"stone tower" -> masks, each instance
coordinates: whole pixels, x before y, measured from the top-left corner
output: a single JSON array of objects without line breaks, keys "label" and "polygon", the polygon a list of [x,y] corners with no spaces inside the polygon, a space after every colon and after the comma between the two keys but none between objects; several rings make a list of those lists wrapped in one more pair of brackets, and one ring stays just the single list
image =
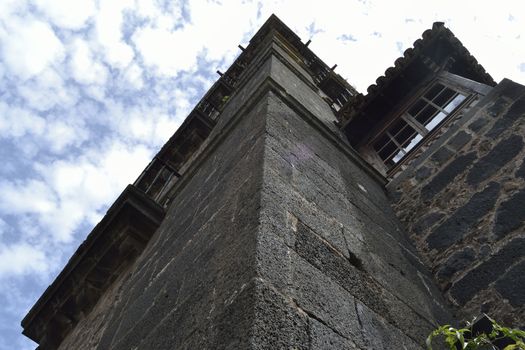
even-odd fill
[{"label": "stone tower", "polygon": [[24,334],[39,343],[39,349],[421,349],[429,332],[438,325],[486,311],[515,323],[524,322],[524,272],[525,168],[523,164],[524,87],[506,80],[497,85],[444,25],[437,23],[362,96],[320,59],[274,15],[258,31],[229,69],[221,76],[136,181],[126,188],[23,320]]}]

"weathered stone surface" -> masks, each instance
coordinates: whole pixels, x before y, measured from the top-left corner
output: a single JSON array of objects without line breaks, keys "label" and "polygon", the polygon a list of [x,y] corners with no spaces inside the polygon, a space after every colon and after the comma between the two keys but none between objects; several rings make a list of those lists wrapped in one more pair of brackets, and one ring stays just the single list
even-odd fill
[{"label": "weathered stone surface", "polygon": [[517,99],[521,96],[525,94],[525,88],[524,86],[509,79],[505,78],[498,84],[496,92],[498,96],[503,96],[512,101]]},{"label": "weathered stone surface", "polygon": [[418,169],[417,170],[415,174],[415,178],[419,181],[427,179],[432,173],[432,169],[431,169],[427,167],[423,166]]},{"label": "weathered stone surface", "polygon": [[507,105],[508,105],[508,101],[504,98],[500,96],[495,100],[491,106],[487,108],[487,112],[490,116],[494,117],[498,116],[501,112],[503,112]]},{"label": "weathered stone surface", "polygon": [[[311,264],[338,284],[356,298],[360,300],[370,308],[397,326],[403,331],[411,335],[416,338],[424,336],[424,333],[429,331],[428,326],[404,303],[388,292],[384,290],[382,286],[368,276],[354,267],[350,260],[345,258],[336,252],[326,244],[307,228],[299,225],[298,230],[298,237],[296,243],[296,250],[300,256],[304,258]],[[403,291],[402,295],[407,295],[406,302],[410,302],[414,305],[411,299],[408,295],[410,288],[409,286],[405,291],[402,286],[395,289]],[[401,313],[405,316],[401,320],[396,316]],[[417,295],[413,288],[411,294]],[[403,281],[405,284],[409,281]],[[421,306],[420,313],[423,309]]]},{"label": "weathered stone surface", "polygon": [[489,178],[519,154],[523,148],[523,140],[521,136],[517,135],[512,135],[512,136],[499,142],[489,153],[478,160],[469,171],[467,178],[467,183],[471,185],[476,185]]},{"label": "weathered stone surface", "polygon": [[249,340],[248,329],[253,324],[241,315],[253,315],[253,289],[245,289],[255,274],[254,258],[256,249],[257,215],[261,188],[263,144],[261,139],[264,120],[256,117],[266,109],[264,102],[259,104],[238,123],[235,130],[215,151],[216,157],[208,157],[190,178],[182,179],[187,182],[174,199],[163,223],[151,243],[137,262],[138,269],[122,287],[118,303],[99,344],[97,349],[128,349],[136,347],[148,349],[180,348],[198,346],[226,348],[232,344],[244,348]]},{"label": "weathered stone surface", "polygon": [[487,118],[480,116],[476,116],[478,117],[474,119],[474,121],[469,124],[468,128],[474,132],[479,132],[488,122]]},{"label": "weathered stone surface", "polygon": [[505,131],[510,128],[519,117],[525,115],[525,95],[514,102],[509,108],[506,113],[499,117],[491,129],[487,131],[485,135],[490,138],[496,138],[502,134]]},{"label": "weathered stone surface", "polygon": [[[387,186],[390,196],[395,193],[394,207],[401,219],[407,226],[415,245],[426,258],[442,288],[449,291],[445,295],[451,302],[457,305],[460,313],[471,316],[484,312],[497,317],[513,314],[512,324],[519,325],[525,323],[525,310],[510,305],[495,287],[495,282],[509,268],[523,259],[524,252],[515,251],[508,260],[504,257],[510,246],[505,246],[511,237],[519,237],[525,225],[523,185],[525,178],[525,164],[523,160],[523,145],[525,109],[525,86],[504,80],[483,97],[471,105],[447,130],[397,177]],[[416,176],[417,169],[432,168],[431,177]],[[498,282],[499,288],[503,290],[506,283]],[[454,155],[452,150],[459,151],[459,155]],[[467,134],[473,138],[467,142]],[[441,155],[434,150],[443,150]],[[417,265],[417,259],[413,259],[413,264]],[[510,292],[513,286],[508,286]]]},{"label": "weathered stone surface", "polygon": [[378,312],[387,313],[386,305],[381,298],[381,289],[371,280],[366,278],[365,274],[358,271],[349,259],[345,259],[342,255],[316,237],[314,233],[302,225],[298,226],[298,237],[296,243],[296,250],[298,254],[311,264],[335,281],[354,296],[367,302],[373,308]]},{"label": "weathered stone surface", "polygon": [[426,239],[429,249],[435,249],[442,250],[447,248],[456,242],[462,239],[467,234],[473,230],[475,224],[492,209],[497,198],[498,193],[501,187],[498,183],[492,182],[482,191],[473,195],[471,199],[462,207],[457,210],[450,218],[445,221],[430,234]]},{"label": "weathered stone surface", "polygon": [[446,281],[450,279],[456,272],[461,271],[466,268],[475,260],[476,254],[474,250],[470,247],[467,247],[464,249],[456,252],[451,255],[437,272],[436,275],[440,281]]},{"label": "weathered stone surface", "polygon": [[461,131],[458,133],[447,142],[447,145],[456,151],[458,151],[462,149],[464,145],[468,143],[472,138],[472,136],[464,131]]},{"label": "weathered stone surface", "polygon": [[454,153],[450,150],[444,147],[440,147],[432,156],[431,159],[441,165],[445,163],[452,157]]},{"label": "weathered stone surface", "polygon": [[426,185],[422,188],[421,193],[423,199],[427,200],[434,196],[442,190],[455,179],[458,175],[462,173],[473,163],[476,158],[476,152],[470,152],[455,159],[444,168]]},{"label": "weathered stone surface", "polygon": [[414,340],[401,333],[401,332],[360,302],[356,302],[356,308],[362,330],[366,350],[367,349],[387,350],[392,349],[420,350],[422,349],[421,345],[417,344]]},{"label": "weathered stone surface", "polygon": [[518,169],[515,174],[516,177],[521,177],[519,178],[525,179],[525,161],[524,159],[521,165]]},{"label": "weathered stone surface", "polygon": [[496,282],[495,287],[497,291],[515,307],[519,308],[525,305],[525,259],[511,268]]},{"label": "weathered stone surface", "polygon": [[308,77],[300,77],[294,69],[303,69],[290,58],[269,55],[265,62],[258,62],[252,79],[232,96],[202,149],[193,157],[171,193],[172,198],[165,220],[134,267],[118,287],[111,311],[100,330],[102,336],[97,349],[363,349],[418,349],[435,323],[446,323],[452,318],[441,302],[441,297],[428,272],[416,255],[391,207],[384,190],[384,180],[359,158],[337,132],[334,114]]},{"label": "weathered stone surface", "polygon": [[328,327],[338,334],[345,338],[353,340],[357,345],[362,344],[362,339],[355,307],[355,302],[353,296],[340,286],[334,282],[320,271],[301,258],[297,258],[294,262],[294,270],[293,281],[295,289],[293,297],[300,309],[310,317],[321,321]]},{"label": "weathered stone surface", "polygon": [[309,341],[308,318],[294,305],[292,300],[277,292],[263,282],[256,280],[256,300],[254,316],[253,337],[251,341],[251,349],[309,349]]},{"label": "weathered stone surface", "polygon": [[507,243],[504,247],[488,259],[470,271],[461,279],[452,285],[450,292],[451,296],[458,302],[462,304],[466,303],[476,294],[498,279],[501,275],[501,271],[505,271],[509,267],[513,265],[517,259],[521,258],[525,249],[525,238],[516,238]]},{"label": "weathered stone surface", "polygon": [[358,349],[352,340],[345,338],[338,334],[334,332],[331,328],[316,320],[317,319],[309,318],[310,330],[310,350],[330,350],[334,349],[347,350],[351,350]]},{"label": "weathered stone surface", "polygon": [[500,238],[523,225],[525,222],[525,189],[521,189],[500,205],[497,209],[495,222],[493,231],[496,236]]},{"label": "weathered stone surface", "polygon": [[424,232],[430,228],[441,219],[445,216],[445,214],[440,212],[433,212],[429,214],[428,214],[415,223],[413,228],[413,232],[418,235],[419,235]]}]

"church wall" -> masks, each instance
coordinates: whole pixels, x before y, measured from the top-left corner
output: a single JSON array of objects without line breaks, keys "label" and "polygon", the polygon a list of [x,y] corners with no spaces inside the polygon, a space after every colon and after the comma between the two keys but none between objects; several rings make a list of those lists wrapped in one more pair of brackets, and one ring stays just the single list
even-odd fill
[{"label": "church wall", "polygon": [[[96,349],[143,349],[248,348],[254,296],[253,279],[255,267],[255,236],[257,225],[257,210],[260,200],[262,145],[265,104],[261,102],[253,106],[216,148],[192,171],[179,181],[179,190],[174,196],[163,222],[119,290],[111,317],[102,326],[105,330]],[[92,332],[94,324],[86,323]]]},{"label": "church wall", "polygon": [[522,327],[525,323],[525,242],[524,234],[525,212],[525,150],[523,137],[525,133],[525,87],[508,80],[504,80],[469,111],[429,149],[424,159],[418,161],[388,185],[395,209],[417,247],[427,261],[447,298],[458,307],[464,318],[469,319],[484,312],[504,324]]},{"label": "church wall", "polygon": [[283,83],[270,97],[267,117],[259,234],[257,238],[257,274],[256,287],[258,295],[255,310],[256,314],[253,332],[255,348],[342,349],[390,349],[395,348],[420,349],[430,331],[440,324],[452,321],[443,300],[430,275],[417,257],[391,207],[379,177],[375,177],[358,161],[354,152],[344,141],[330,131],[324,122],[328,116],[320,120],[314,114],[326,107],[325,102],[318,96],[310,98],[307,104],[297,104],[304,96],[299,96],[307,86],[289,76],[292,72],[279,60],[272,61],[272,78]]},{"label": "church wall", "polygon": [[[426,336],[439,324],[450,323],[451,316],[429,273],[412,247],[386,196],[384,179],[361,159],[334,127],[334,114],[307,79],[299,78],[290,57],[275,51],[260,62],[249,81],[230,97],[216,126],[208,138],[190,160],[170,194],[172,198],[163,222],[133,266],[101,297],[92,314],[78,324],[63,344],[62,349],[80,348],[96,344],[96,349],[326,349],[422,349]],[[89,344],[83,339],[98,339]]]}]

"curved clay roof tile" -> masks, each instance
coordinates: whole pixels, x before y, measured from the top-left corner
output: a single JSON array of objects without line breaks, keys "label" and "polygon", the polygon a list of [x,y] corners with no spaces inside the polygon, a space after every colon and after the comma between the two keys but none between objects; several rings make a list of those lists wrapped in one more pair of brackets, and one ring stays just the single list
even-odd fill
[{"label": "curved clay roof tile", "polygon": [[404,51],[403,56],[396,59],[393,66],[386,69],[384,75],[377,78],[375,84],[370,85],[367,89],[368,95],[356,95],[340,110],[345,116],[350,114],[359,113],[357,109],[350,111],[350,106],[358,106],[363,107],[372,101],[375,97],[376,93],[385,87],[399,73],[415,59],[426,46],[433,44],[438,37],[442,38],[448,42],[459,57],[463,59],[470,65],[470,69],[475,72],[489,84],[495,84],[492,78],[470,53],[448,28],[446,28],[443,22],[434,22],[431,29],[424,31],[421,38],[415,40],[412,47]]},{"label": "curved clay roof tile", "polygon": [[367,88],[368,95],[369,94],[373,94],[376,90],[377,92],[377,87],[378,89],[377,85],[373,84],[371,85]]},{"label": "curved clay roof tile", "polygon": [[394,67],[389,67],[385,72],[384,76],[388,78],[392,76],[392,74],[393,76],[396,70]]},{"label": "curved clay roof tile", "polygon": [[381,76],[376,79],[376,83],[377,85],[381,85],[387,81],[387,78],[385,76]]}]

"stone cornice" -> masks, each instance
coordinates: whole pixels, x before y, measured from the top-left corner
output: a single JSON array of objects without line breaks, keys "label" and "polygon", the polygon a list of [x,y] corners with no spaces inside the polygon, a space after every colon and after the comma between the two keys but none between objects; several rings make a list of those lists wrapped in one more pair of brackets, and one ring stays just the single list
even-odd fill
[{"label": "stone cornice", "polygon": [[39,349],[55,349],[80,319],[92,309],[104,292],[123,270],[130,266],[134,260],[144,248],[164,217],[164,210],[141,191],[129,184],[115,202],[109,209],[103,219],[94,228],[70,259],[65,267],[32,308],[22,322],[23,334],[40,344]]}]

